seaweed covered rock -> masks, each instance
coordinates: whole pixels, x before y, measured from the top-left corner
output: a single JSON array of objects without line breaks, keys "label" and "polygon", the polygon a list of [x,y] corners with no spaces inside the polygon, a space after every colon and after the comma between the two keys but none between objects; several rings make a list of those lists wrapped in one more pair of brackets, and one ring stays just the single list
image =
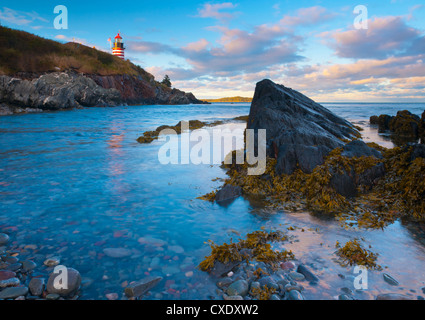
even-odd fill
[{"label": "seaweed covered rock", "polygon": [[398,111],[396,117],[392,118],[389,124],[389,129],[396,134],[401,136],[412,137],[418,137],[419,133],[420,117],[406,110]]},{"label": "seaweed covered rock", "polygon": [[343,141],[360,135],[351,123],[337,116],[322,106],[299,92],[265,79],[257,83],[250,111],[247,128],[256,130],[261,129],[266,129],[268,155],[277,159],[276,169],[278,173],[292,174],[298,166],[305,173],[311,173],[315,167],[323,163],[325,158],[330,151],[344,145]]},{"label": "seaweed covered rock", "polygon": [[384,114],[379,116],[374,116],[370,117],[370,124],[378,125],[378,131],[382,133],[382,132],[389,131],[393,134],[393,140],[397,145],[401,145],[405,144],[409,142],[414,142],[419,138],[423,138],[425,135],[425,112],[423,113],[421,118],[417,115],[413,114],[407,110],[398,111],[396,116],[391,116]]},{"label": "seaweed covered rock", "polygon": [[227,184],[217,192],[215,196],[215,201],[220,204],[226,204],[231,202],[238,197],[242,195],[242,188],[239,186],[235,186],[228,184]]},{"label": "seaweed covered rock", "polygon": [[378,125],[378,131],[380,132],[384,132],[388,130],[389,130],[389,124],[393,117],[389,115],[385,114],[381,114],[383,115],[377,116],[375,115],[370,117],[370,124],[374,125]]},{"label": "seaweed covered rock", "polygon": [[[375,185],[378,179],[385,175],[385,168],[382,162],[376,162],[376,164],[367,166],[361,170],[354,168],[354,165],[350,164],[343,172],[334,172],[330,181],[331,185],[335,190],[337,192],[345,197],[354,197],[358,195],[358,186],[369,187]],[[356,158],[363,158],[366,166],[368,156],[372,162],[383,158],[381,152],[369,146],[361,140],[354,140],[344,146],[340,155],[349,159]]]}]

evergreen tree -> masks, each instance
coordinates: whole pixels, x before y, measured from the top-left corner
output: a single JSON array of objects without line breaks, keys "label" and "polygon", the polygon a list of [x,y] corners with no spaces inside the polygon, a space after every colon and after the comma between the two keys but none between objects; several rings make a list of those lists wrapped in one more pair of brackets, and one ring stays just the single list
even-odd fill
[{"label": "evergreen tree", "polygon": [[170,79],[168,75],[165,75],[161,83],[171,88],[172,85]]}]

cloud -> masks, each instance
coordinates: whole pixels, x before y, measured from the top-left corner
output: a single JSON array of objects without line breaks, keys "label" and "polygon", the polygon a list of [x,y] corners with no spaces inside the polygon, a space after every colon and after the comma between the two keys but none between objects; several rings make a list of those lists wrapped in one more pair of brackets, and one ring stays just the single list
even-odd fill
[{"label": "cloud", "polygon": [[[304,38],[295,34],[293,30],[294,27],[321,23],[335,16],[324,8],[316,7],[301,9],[296,12],[297,16],[287,15],[273,24],[266,24],[254,26],[251,31],[219,25],[207,27],[208,30],[219,33],[219,37],[215,44],[209,42],[204,38],[179,48],[175,48],[161,43],[144,41],[132,41],[128,43],[129,50],[139,53],[157,54],[162,53],[171,53],[185,59],[192,69],[182,68],[171,68],[166,71],[178,80],[189,79],[189,77],[197,77],[201,75],[226,76],[233,73],[242,73],[257,72],[277,64],[293,63],[305,59],[300,53],[304,42]],[[235,8],[234,4],[228,2],[219,4],[206,4],[199,12],[202,17],[213,17],[220,19],[227,16],[222,14],[221,10],[225,8]]]},{"label": "cloud", "polygon": [[129,51],[132,51],[140,53],[148,53],[152,54],[167,53],[177,53],[178,50],[168,45],[155,42],[145,41],[139,40],[141,41],[128,41],[127,43],[127,47]]},{"label": "cloud", "polygon": [[[4,9],[0,9],[0,19],[1,21],[5,21],[9,23],[21,26],[26,25],[28,25],[36,21],[46,22],[50,22],[49,21],[43,18],[37,13],[33,11],[31,12],[26,12],[18,11],[5,7],[2,8]],[[39,28],[41,26],[37,26],[36,28],[38,27]]]},{"label": "cloud", "polygon": [[338,57],[360,59],[384,59],[388,57],[406,54],[420,51],[424,46],[423,36],[419,30],[408,26],[401,17],[389,16],[391,17],[377,18],[368,21],[368,29],[363,29],[359,30],[353,29],[345,31],[324,32],[320,35],[325,41],[329,47],[333,48]]},{"label": "cloud", "polygon": [[329,20],[335,17],[337,14],[330,12],[325,8],[320,6],[313,6],[315,7],[303,8],[299,9],[295,15],[286,15],[281,19],[280,24],[284,26],[306,26],[319,24]]},{"label": "cloud", "polygon": [[202,8],[198,9],[198,16],[204,18],[211,18],[219,20],[227,20],[232,18],[236,15],[233,13],[227,12],[223,12],[223,10],[227,10],[236,8],[238,6],[230,2],[224,2],[226,3],[222,3],[212,4],[208,3],[204,4]]}]

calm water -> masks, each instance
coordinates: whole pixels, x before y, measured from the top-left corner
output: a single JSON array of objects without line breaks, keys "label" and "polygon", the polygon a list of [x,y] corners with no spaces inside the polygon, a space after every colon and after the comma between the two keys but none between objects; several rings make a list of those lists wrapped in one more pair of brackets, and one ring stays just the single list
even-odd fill
[{"label": "calm water", "polygon": [[[209,253],[208,238],[220,243],[262,227],[284,229],[291,225],[318,230],[316,231],[292,231],[299,241],[284,246],[293,250],[298,259],[309,264],[322,280],[320,286],[308,288],[305,293],[306,298],[332,299],[340,293],[340,287],[353,287],[352,281],[342,280],[337,274],[353,275],[351,269],[341,267],[333,261],[336,241],[344,242],[355,236],[364,238],[380,256],[378,261],[400,284],[400,288],[391,287],[383,281],[381,272],[370,272],[369,289],[356,297],[370,300],[379,292],[394,292],[419,295],[425,283],[425,236],[418,227],[406,226],[398,222],[390,226],[384,231],[347,231],[331,220],[319,219],[306,213],[288,213],[266,211],[241,198],[225,208],[195,198],[221,186],[221,181],[212,181],[215,177],[226,178],[223,170],[217,165],[161,165],[157,159],[161,141],[142,146],[135,141],[144,131],[153,129],[162,124],[175,125],[178,121],[195,119],[207,121],[231,119],[249,113],[249,104],[216,104],[211,105],[171,106],[149,106],[101,108],[38,114],[19,115],[0,117],[0,230],[10,233],[16,246],[37,245],[37,249],[28,249],[28,256],[41,263],[49,255],[61,256],[62,264],[79,269],[84,281],[83,298],[105,299],[105,294],[115,292],[121,295],[126,284],[149,275],[160,275],[165,278],[152,292],[148,299],[206,299],[216,296],[214,282],[204,273],[196,269],[197,264]],[[392,145],[389,140],[367,126],[367,120],[371,115],[384,113],[395,114],[397,110],[407,109],[419,115],[425,108],[425,104],[323,104],[334,112],[365,127],[365,140],[376,141],[384,145]],[[106,248],[126,248],[132,251],[130,256],[118,259],[108,257],[102,252]],[[223,128],[244,128],[244,123],[228,123]]]}]

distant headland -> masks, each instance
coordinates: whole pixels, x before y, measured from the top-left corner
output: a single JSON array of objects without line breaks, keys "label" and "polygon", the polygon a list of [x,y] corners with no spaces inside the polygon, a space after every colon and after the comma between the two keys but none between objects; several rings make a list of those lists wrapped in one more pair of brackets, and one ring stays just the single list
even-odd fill
[{"label": "distant headland", "polygon": [[248,103],[252,102],[252,98],[248,97],[234,96],[236,97],[227,97],[216,99],[203,99],[206,101],[211,103],[220,102],[240,103]]}]

